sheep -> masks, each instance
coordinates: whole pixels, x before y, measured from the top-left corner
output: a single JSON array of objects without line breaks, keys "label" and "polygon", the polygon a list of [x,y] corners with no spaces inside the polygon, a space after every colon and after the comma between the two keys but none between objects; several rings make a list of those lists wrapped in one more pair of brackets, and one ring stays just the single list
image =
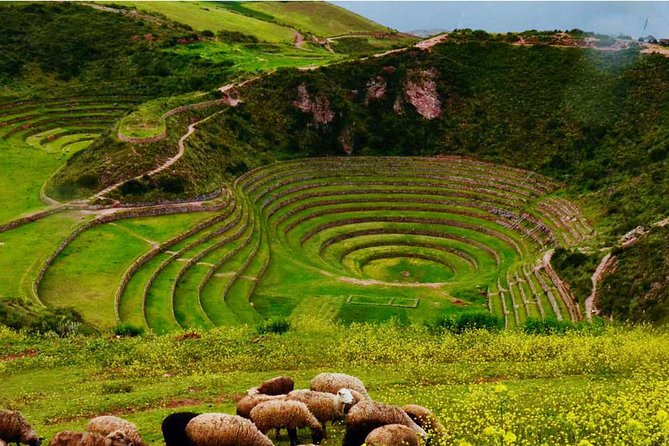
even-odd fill
[{"label": "sheep", "polygon": [[291,391],[286,397],[287,400],[300,401],[306,404],[311,413],[320,421],[323,429],[324,438],[327,438],[326,425],[327,421],[333,421],[343,418],[345,407],[353,403],[353,396],[350,390],[346,389],[340,389],[337,395],[325,392],[320,392],[303,389]]},{"label": "sheep", "polygon": [[346,422],[346,431],[342,446],[361,446],[370,432],[379,427],[390,424],[400,424],[411,428],[424,439],[427,433],[411,419],[404,410],[398,407],[382,403],[371,401],[362,401],[354,406],[347,415]]},{"label": "sheep", "polygon": [[249,395],[263,394],[268,395],[280,395],[287,394],[293,390],[294,390],[294,382],[291,378],[284,376],[279,376],[263,382],[260,386],[249,389],[247,393]]},{"label": "sheep", "polygon": [[412,404],[401,407],[415,423],[428,432],[429,437],[435,439],[442,439],[446,437],[446,430],[442,423],[438,419],[432,411],[422,406]]},{"label": "sheep", "polygon": [[134,446],[146,446],[139,433],[135,424],[115,416],[99,416],[90,421],[87,427],[87,431],[91,432],[95,432],[103,435],[107,435],[114,431],[118,430],[124,433],[132,442]]},{"label": "sheep", "polygon": [[311,390],[331,393],[336,394],[339,390],[343,388],[358,392],[362,395],[364,399],[370,399],[366,388],[361,380],[353,376],[340,373],[320,373],[311,380],[310,386]]},{"label": "sheep", "polygon": [[133,444],[131,440],[120,430],[116,430],[106,436],[93,432],[84,432],[64,431],[57,434],[50,442],[50,446],[132,446]]},{"label": "sheep", "polygon": [[272,428],[278,429],[287,428],[291,445],[294,446],[298,445],[297,429],[307,426],[311,429],[312,435],[312,442],[319,445],[324,435],[321,424],[318,420],[309,410],[306,404],[300,401],[284,400],[275,400],[273,401],[267,401],[259,404],[251,410],[251,420],[258,428],[261,432],[265,433]]},{"label": "sheep", "polygon": [[206,413],[195,417],[189,422],[186,428],[186,434],[194,446],[273,446],[272,441],[257,428],[250,420],[237,416],[219,413]]},{"label": "sheep", "polygon": [[192,419],[199,415],[198,413],[190,412],[179,412],[168,415],[163,421],[161,425],[161,428],[166,446],[190,446],[190,441],[186,434],[186,427]]},{"label": "sheep", "polygon": [[250,418],[250,413],[253,408],[257,405],[263,402],[275,400],[282,400],[287,397],[284,395],[271,395],[258,394],[254,395],[245,395],[239,399],[236,403],[236,415],[246,418]]},{"label": "sheep", "polygon": [[389,424],[375,429],[368,434],[365,440],[365,446],[419,446],[419,438],[416,431],[409,427],[399,424]]},{"label": "sheep", "polygon": [[31,446],[40,446],[43,438],[39,437],[19,411],[0,410],[0,437],[5,444],[14,442],[18,445],[21,443]]}]

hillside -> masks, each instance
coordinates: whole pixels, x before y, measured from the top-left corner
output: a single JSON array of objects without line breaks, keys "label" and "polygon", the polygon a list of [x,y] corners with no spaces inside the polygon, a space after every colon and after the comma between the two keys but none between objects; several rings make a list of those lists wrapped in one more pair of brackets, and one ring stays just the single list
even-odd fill
[{"label": "hillside", "polygon": [[160,13],[172,20],[184,23],[199,31],[207,29],[216,32],[224,30],[252,35],[261,40],[272,42],[293,42],[295,31],[323,38],[337,35],[365,33],[387,33],[389,29],[344,9],[326,2],[316,1],[310,2],[196,2],[189,3],[169,2],[130,2],[124,3],[135,7],[139,10]]},{"label": "hillside", "polygon": [[[664,199],[667,182],[663,146],[666,132],[660,124],[666,119],[667,82],[665,57],[640,56],[634,51],[613,53],[546,47],[518,47],[505,44],[471,42],[463,44],[441,44],[429,52],[413,51],[306,72],[282,71],[258,81],[242,92],[243,102],[233,110],[221,114],[201,126],[190,154],[207,160],[218,172],[198,169],[198,180],[185,182],[185,191],[194,194],[210,191],[222,181],[231,181],[239,167],[250,168],[272,159],[332,155],[428,155],[452,153],[467,154],[503,162],[546,174],[560,181],[569,180],[573,194],[586,194],[596,203],[602,203],[602,221],[615,233],[621,234],[640,223],[659,220],[669,209]],[[59,182],[75,180],[84,164],[89,172],[115,171],[110,177],[100,177],[100,187],[136,173],[115,169],[113,158],[106,157],[103,164],[96,160],[103,151],[95,150],[72,160],[51,188],[56,197]],[[152,145],[126,146],[117,150],[117,157],[130,150],[157,151]],[[175,173],[185,178],[195,178],[186,158]],[[326,120],[314,110],[319,106],[334,118]],[[88,196],[92,191],[81,190],[77,196]]]}]

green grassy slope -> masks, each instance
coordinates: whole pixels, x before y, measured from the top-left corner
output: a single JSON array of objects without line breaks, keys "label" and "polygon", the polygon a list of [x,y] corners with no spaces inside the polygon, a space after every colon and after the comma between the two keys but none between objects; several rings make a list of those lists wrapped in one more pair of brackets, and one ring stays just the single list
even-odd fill
[{"label": "green grassy slope", "polygon": [[142,11],[157,12],[174,21],[186,24],[198,31],[207,30],[215,32],[223,30],[232,31],[254,36],[260,40],[271,42],[292,42],[294,36],[292,31],[284,26],[236,13],[213,2],[127,2],[126,5],[135,7]]},{"label": "green grassy slope", "polygon": [[378,24],[338,6],[322,1],[309,2],[242,2],[240,5],[253,11],[257,11],[268,15],[280,22],[294,27],[300,31],[323,37],[347,34],[366,33],[378,33],[389,32],[388,28]]}]

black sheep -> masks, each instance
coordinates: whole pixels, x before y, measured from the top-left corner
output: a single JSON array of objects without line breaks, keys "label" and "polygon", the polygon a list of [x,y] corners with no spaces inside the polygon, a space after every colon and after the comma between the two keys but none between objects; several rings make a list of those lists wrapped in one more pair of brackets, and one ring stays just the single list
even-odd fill
[{"label": "black sheep", "polygon": [[199,415],[198,413],[188,412],[179,412],[168,415],[163,421],[161,427],[166,446],[193,446],[185,431],[187,425],[192,419]]}]

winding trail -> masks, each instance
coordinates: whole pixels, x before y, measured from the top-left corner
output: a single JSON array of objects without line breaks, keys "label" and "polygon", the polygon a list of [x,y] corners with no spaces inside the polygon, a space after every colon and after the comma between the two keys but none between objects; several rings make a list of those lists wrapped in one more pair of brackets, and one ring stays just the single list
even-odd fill
[{"label": "winding trail", "polygon": [[94,195],[92,198],[100,199],[110,192],[116,189],[126,182],[132,180],[138,180],[145,176],[152,176],[169,168],[180,159],[181,159],[185,152],[185,141],[194,133],[196,128],[198,125],[207,121],[213,117],[225,111],[225,108],[208,116],[196,122],[189,125],[186,133],[182,135],[178,142],[178,152],[172,157],[167,160],[161,165],[154,169],[148,172],[140,174],[130,179],[126,179],[113,184]]},{"label": "winding trail", "polygon": [[590,295],[586,298],[585,303],[586,317],[591,322],[593,313],[598,314],[599,312],[596,307],[596,300],[597,286],[603,275],[609,268],[613,260],[611,251],[604,256],[591,277],[592,285],[592,289]]}]

